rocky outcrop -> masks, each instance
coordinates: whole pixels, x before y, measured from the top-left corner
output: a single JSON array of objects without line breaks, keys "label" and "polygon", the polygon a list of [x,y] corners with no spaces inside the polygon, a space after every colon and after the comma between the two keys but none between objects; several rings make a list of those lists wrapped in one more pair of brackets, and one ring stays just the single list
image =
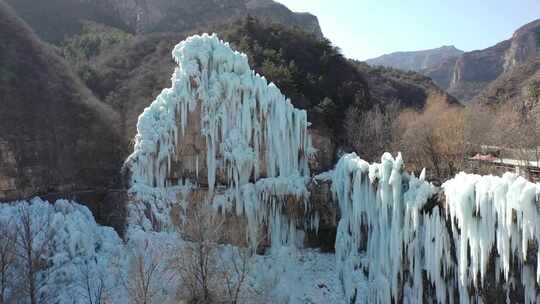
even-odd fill
[{"label": "rocky outcrop", "polygon": [[83,26],[82,21],[87,20],[96,22],[126,30],[130,28],[118,16],[117,11],[117,7],[112,5],[108,0],[63,0],[45,1],[23,0],[5,0],[17,13],[34,31],[42,40],[54,43],[59,43],[66,38],[77,34],[81,32]]},{"label": "rocky outcrop", "polygon": [[452,77],[449,86],[446,88],[448,92],[463,102],[469,101],[480,92],[491,82],[504,72],[505,58],[505,54],[508,50],[510,45],[510,41],[504,41],[494,46],[484,50],[478,51],[468,52],[462,55],[455,63],[453,68]]},{"label": "rocky outcrop", "polygon": [[507,103],[520,112],[534,117],[540,117],[540,19],[528,24],[521,28],[514,34],[509,47],[505,54],[502,67],[504,72],[493,81],[479,94],[475,97],[473,101],[488,104],[503,103]]},{"label": "rocky outcrop", "polygon": [[322,32],[316,17],[308,13],[297,13],[293,12],[285,6],[272,0],[179,0],[175,1],[165,0],[64,0],[36,2],[32,0],[7,0],[24,20],[32,27],[41,38],[49,42],[58,43],[70,36],[80,33],[82,29],[82,21],[87,20],[96,22],[137,33],[162,32],[181,32],[190,31],[205,26],[229,23],[233,20],[246,17],[250,15],[276,23],[291,27],[296,27],[322,38]]},{"label": "rocky outcrop", "polygon": [[455,57],[453,58],[449,58],[440,62],[439,64],[425,69],[421,71],[422,74],[430,78],[440,87],[444,89],[448,89],[453,78],[453,74],[454,68],[459,57]]},{"label": "rocky outcrop", "polygon": [[419,71],[439,65],[446,60],[459,57],[464,52],[452,46],[441,46],[443,47],[433,49],[407,52],[397,52],[380,56],[366,61],[370,65],[375,66],[379,66],[379,65],[407,71]]},{"label": "rocky outcrop", "polygon": [[322,33],[316,17],[306,13],[294,13],[285,6],[272,0],[228,0],[224,1],[208,0],[201,1],[189,0],[174,1],[162,0],[153,1],[145,0],[140,1],[128,0],[109,0],[116,8],[122,20],[137,32],[180,32],[194,29],[200,26],[225,22],[249,15],[265,18],[270,21],[293,27],[299,27],[322,38]]},{"label": "rocky outcrop", "polygon": [[472,100],[481,93],[484,95],[492,95],[492,93],[482,93],[486,87],[488,91],[493,91],[491,84],[501,76],[504,77],[501,79],[515,78],[515,76],[502,75],[509,73],[515,75],[514,67],[521,65],[537,57],[540,51],[540,20],[536,20],[522,27],[515,32],[511,39],[499,43],[493,46],[483,50],[474,51],[465,53],[456,59],[449,59],[438,65],[430,67],[421,71],[425,75],[432,78],[438,85],[463,102],[468,102]]},{"label": "rocky outcrop", "polygon": [[509,104],[520,113],[529,115],[533,118],[540,117],[540,56],[537,57],[520,64],[513,65],[508,71],[504,73],[486,87],[479,95],[475,97],[474,102],[479,102],[485,104],[496,104],[505,103]]},{"label": "rocky outcrop", "polygon": [[76,77],[62,59],[58,57],[39,41],[27,26],[13,14],[10,8],[0,1],[0,96],[0,160],[0,200],[9,200],[50,193],[59,193],[68,198],[69,193],[107,188],[112,186],[121,166],[122,160],[119,150],[122,146],[116,125],[119,119],[114,110],[97,100],[92,94]]},{"label": "rocky outcrop", "polygon": [[537,58],[540,54],[540,19],[527,24],[516,31],[511,39],[511,44],[504,57],[504,70],[507,71],[517,65],[525,62],[532,58]]},{"label": "rocky outcrop", "polygon": [[426,105],[439,103],[448,104],[458,104],[457,100],[440,88],[429,78],[419,73],[411,71],[407,72],[391,68],[381,67],[372,67],[364,63],[357,63],[358,67],[368,84],[370,95],[375,104],[381,104],[386,105],[392,103],[397,103],[404,108],[423,109]]}]

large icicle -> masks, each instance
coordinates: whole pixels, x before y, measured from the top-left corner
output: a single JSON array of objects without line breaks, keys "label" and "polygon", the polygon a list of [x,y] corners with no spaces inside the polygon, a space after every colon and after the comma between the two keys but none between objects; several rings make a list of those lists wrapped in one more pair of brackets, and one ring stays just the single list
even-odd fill
[{"label": "large icicle", "polygon": [[[305,186],[309,176],[308,160],[314,151],[311,145],[306,112],[295,108],[273,83],[268,82],[249,68],[247,56],[234,51],[215,35],[191,36],[173,49],[173,57],[178,64],[172,78],[172,88],[165,89],[139,117],[134,152],[126,162],[132,173],[131,195],[144,202],[131,208],[138,223],[144,222],[143,229],[168,226],[166,213],[170,208],[170,196],[161,195],[168,186],[167,178],[171,169],[171,161],[178,146],[182,145],[183,136],[193,122],[187,121],[190,114],[200,110],[201,134],[206,140],[206,152],[208,196],[207,201],[218,204],[227,201],[222,207],[228,207],[233,201],[238,214],[245,213],[249,219],[253,215],[258,219],[249,223],[250,235],[255,233],[255,223],[265,222],[276,236],[284,231],[275,227],[283,216],[283,204],[287,194],[298,198],[302,202],[307,202],[307,192]],[[138,219],[149,215],[160,223]],[[299,180],[303,187],[289,187],[298,184]],[[292,221],[286,224],[292,227]]]},{"label": "large icicle", "polygon": [[[438,303],[479,303],[489,269],[494,261],[496,277],[494,283],[503,285],[509,303],[511,291],[523,286],[523,298],[519,300],[528,303],[540,303],[540,298],[537,294],[540,277],[540,267],[526,259],[540,257],[538,246],[540,231],[540,216],[538,206],[540,199],[540,184],[534,184],[512,173],[506,173],[502,177],[473,175],[462,173],[442,185],[447,201],[443,211],[441,205],[428,207],[426,203],[434,193],[434,187],[424,181],[425,172],[418,178],[402,173],[402,162],[400,154],[394,159],[388,153],[382,156],[381,163],[369,164],[351,153],[342,157],[332,172],[332,191],[339,204],[341,218],[338,226],[336,240],[336,256],[339,275],[347,297],[361,303],[388,303],[392,302],[421,303],[425,300]],[[352,273],[363,267],[368,269],[370,289],[366,295],[357,295]],[[363,242],[367,242],[366,253],[367,266],[361,265],[360,254]],[[459,293],[459,298],[454,300],[454,295]]]},{"label": "large icicle", "polygon": [[[484,176],[460,173],[453,179],[443,184],[444,189],[447,200],[447,214],[452,224],[453,233],[457,249],[460,295],[461,302],[469,301],[468,287],[472,285],[477,288],[482,287],[485,280],[492,250],[495,249],[499,257],[495,261],[495,265],[507,283],[516,282],[521,282],[524,288],[525,303],[538,303],[539,299],[536,294],[537,285],[540,281],[540,267],[527,263],[529,248],[529,241],[540,241],[540,216],[538,210],[540,191],[540,184],[534,184],[512,173],[506,173],[502,177],[492,176]],[[521,278],[510,278],[510,272],[513,261],[518,261],[519,268],[516,273],[521,273]],[[536,277],[529,274],[534,273],[536,267]],[[540,249],[538,249],[536,255],[540,255]]]},{"label": "large icicle", "polygon": [[[404,292],[406,298],[415,303],[421,302],[423,294],[423,272],[428,273],[428,278],[436,288],[436,302],[447,303],[446,275],[451,266],[450,250],[444,217],[439,216],[440,210],[436,206],[430,214],[422,214],[421,209],[434,193],[434,188],[431,184],[402,172],[403,161],[400,154],[394,159],[388,152],[382,156],[381,163],[369,164],[352,153],[343,156],[337,164],[332,176],[332,191],[339,204],[341,217],[338,227],[335,246],[338,272],[343,284],[345,295],[351,299],[355,297],[371,303],[388,303],[400,301]],[[363,240],[367,241],[367,255],[370,287],[368,295],[357,295],[351,273],[361,266],[359,253]],[[409,277],[404,276],[407,264]]]}]

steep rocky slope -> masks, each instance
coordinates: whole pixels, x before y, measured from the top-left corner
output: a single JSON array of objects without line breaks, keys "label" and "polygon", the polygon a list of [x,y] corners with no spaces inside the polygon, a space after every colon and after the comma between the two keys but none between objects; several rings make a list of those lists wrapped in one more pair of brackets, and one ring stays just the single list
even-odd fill
[{"label": "steep rocky slope", "polygon": [[407,71],[418,71],[436,66],[449,59],[456,58],[460,56],[464,52],[452,46],[441,46],[443,47],[433,49],[407,52],[397,52],[380,56],[366,61],[370,65],[375,66],[379,65]]},{"label": "steep rocky slope", "polygon": [[367,80],[370,94],[375,103],[386,104],[396,102],[402,107],[407,108],[422,109],[428,104],[435,103],[458,104],[457,100],[440,88],[429,78],[419,73],[411,71],[407,72],[401,70],[379,66],[380,67],[372,67],[365,63],[357,62],[356,64],[366,80]]},{"label": "steep rocky slope", "polygon": [[473,101],[489,104],[500,103],[508,103],[521,113],[531,115],[536,118],[540,117],[540,56],[530,59],[523,63],[515,65],[510,69],[504,73],[486,87]]},{"label": "steep rocky slope", "polygon": [[55,43],[60,42],[66,38],[79,33],[82,29],[82,20],[89,20],[116,27],[129,31],[128,25],[119,18],[115,7],[111,5],[108,0],[93,0],[89,1],[79,0],[55,0],[45,1],[23,0],[5,0],[16,12],[34,31],[42,40]]},{"label": "steep rocky slope", "polygon": [[[500,76],[507,73],[516,75],[516,71],[513,71],[513,68],[522,64],[526,64],[527,61],[536,59],[540,51],[540,20],[537,20],[523,26],[514,33],[511,39],[499,43],[487,49],[464,53],[457,60],[449,59],[436,66],[431,67],[422,71],[422,73],[431,78],[440,86],[456,97],[461,101],[466,102],[470,101],[487,87]],[[515,77],[506,75],[504,78]],[[519,81],[514,83],[519,86]],[[494,91],[491,87],[488,91]],[[481,94],[491,94],[489,92]]]},{"label": "steep rocky slope", "polygon": [[128,0],[114,0],[122,19],[134,29],[141,32],[158,32],[183,31],[193,29],[200,26],[216,23],[222,23],[250,15],[262,18],[288,26],[301,28],[307,32],[313,33],[319,37],[323,36],[316,17],[307,13],[294,13],[285,6],[272,0],[207,0],[203,1],[189,0],[174,1],[164,0],[153,1],[147,0],[140,1]]},{"label": "steep rocky slope", "polygon": [[119,117],[112,108],[97,100],[70,70],[69,66],[40,42],[27,26],[18,18],[4,2],[0,0],[0,102],[1,106],[0,117],[0,185],[0,199],[18,198],[45,193],[65,193],[109,187],[121,164],[119,137],[114,129]]},{"label": "steep rocky slope", "polygon": [[534,117],[540,117],[540,19],[526,25],[521,28],[514,34],[509,47],[504,56],[504,72],[494,81],[489,84],[474,100],[483,103],[508,103],[521,112],[531,115]]},{"label": "steep rocky slope", "polygon": [[453,62],[447,62],[451,65],[442,65],[437,69],[431,69],[424,71],[425,75],[432,78],[438,84],[461,101],[468,102],[479,93],[491,82],[504,72],[505,61],[504,56],[510,45],[510,41],[504,41],[492,47],[479,51],[467,52]]},{"label": "steep rocky slope", "polygon": [[204,0],[200,1],[188,0],[171,1],[167,0],[58,0],[46,1],[20,0],[6,0],[33,29],[43,39],[50,42],[57,43],[72,35],[80,33],[82,28],[82,21],[86,20],[120,28],[134,33],[151,32],[180,32],[211,24],[221,24],[250,15],[288,26],[301,28],[322,38],[322,33],[317,18],[309,13],[297,13],[293,12],[283,5],[271,0]]}]

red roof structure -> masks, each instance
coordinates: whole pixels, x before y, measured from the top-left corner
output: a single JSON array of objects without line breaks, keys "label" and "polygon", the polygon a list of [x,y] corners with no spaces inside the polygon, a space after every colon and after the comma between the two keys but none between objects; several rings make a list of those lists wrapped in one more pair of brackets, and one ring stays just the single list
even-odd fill
[{"label": "red roof structure", "polygon": [[482,154],[479,153],[470,159],[474,160],[487,161],[494,161],[498,160],[498,158],[492,155],[488,154]]}]

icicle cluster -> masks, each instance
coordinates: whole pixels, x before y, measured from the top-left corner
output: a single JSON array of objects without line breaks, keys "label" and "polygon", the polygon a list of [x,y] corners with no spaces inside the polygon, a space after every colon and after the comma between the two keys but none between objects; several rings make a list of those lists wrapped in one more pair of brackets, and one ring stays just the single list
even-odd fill
[{"label": "icicle cluster", "polygon": [[[26,303],[26,295],[21,294],[21,287],[29,283],[23,274],[28,270],[25,258],[29,253],[24,245],[25,240],[32,239],[32,253],[34,261],[39,261],[34,279],[39,302],[45,301],[53,303],[85,303],[89,301],[86,296],[90,294],[94,296],[99,288],[115,289],[117,284],[115,260],[123,256],[123,242],[112,228],[98,225],[88,208],[73,202],[60,199],[53,204],[36,197],[29,201],[19,201],[8,203],[0,203],[0,231],[3,237],[12,237],[9,249],[15,255],[13,260],[8,259],[3,262],[3,274],[10,284],[3,284],[3,299],[7,299],[10,303]],[[1,237],[2,242],[7,240]]]},{"label": "icicle cluster", "polygon": [[[213,207],[219,212],[223,214],[234,209],[236,215],[245,215],[248,222],[247,232],[251,247],[256,247],[260,239],[261,228],[267,226],[273,248],[288,245],[295,245],[296,242],[302,240],[297,240],[297,220],[293,217],[286,214],[285,210],[288,200],[292,199],[297,203],[302,203],[304,211],[307,211],[309,193],[306,187],[306,179],[302,177],[292,178],[267,178],[261,179],[255,183],[248,183],[240,187],[240,190],[232,189],[222,194],[216,195],[213,202]],[[314,225],[318,224],[318,220],[314,218]],[[309,227],[315,229],[318,227]]]},{"label": "icicle cluster", "polygon": [[[540,250],[538,246],[540,227],[538,204],[540,200],[540,185],[532,183],[514,174],[507,173],[501,177],[472,175],[461,173],[442,185],[447,199],[444,211],[438,206],[427,207],[426,203],[434,193],[434,187],[424,181],[425,172],[418,178],[402,173],[402,160],[400,154],[394,159],[390,154],[384,154],[380,163],[370,164],[360,159],[354,154],[347,154],[341,158],[332,174],[332,191],[339,204],[341,215],[336,238],[336,255],[339,274],[347,298],[361,298],[360,302],[387,303],[403,301],[413,303],[431,302],[442,303],[475,303],[481,301],[480,292],[485,286],[489,267],[495,267],[495,284],[500,284],[506,293],[506,301],[510,302],[510,292],[523,286],[523,303],[540,303],[540,298],[537,294],[540,278]],[[355,272],[363,267],[369,271],[368,283],[370,287],[366,295],[358,295],[354,280]],[[365,257],[360,251],[365,241],[366,247]],[[536,263],[531,263],[530,258],[537,258]],[[459,294],[459,300],[453,297]]]},{"label": "icicle cluster", "polygon": [[[512,173],[506,173],[502,177],[492,176],[483,176],[461,173],[453,179],[442,184],[447,198],[447,214],[452,223],[452,229],[457,251],[460,303],[468,303],[470,298],[467,286],[483,287],[485,280],[493,248],[499,256],[495,260],[497,280],[501,274],[507,284],[506,288],[507,298],[511,288],[512,282],[521,282],[524,288],[525,303],[538,303],[536,291],[537,285],[540,281],[540,266],[528,264],[528,255],[532,241],[538,243],[540,236],[540,218],[538,208],[540,192],[540,184],[534,184]],[[510,277],[510,271],[515,260],[520,267],[514,272],[521,277]],[[540,249],[536,248],[537,263],[540,263]],[[536,267],[536,279],[533,275]]]},{"label": "icicle cluster", "polygon": [[[139,207],[151,213],[163,208],[157,189],[168,187],[167,177],[171,169],[171,161],[190,123],[188,119],[190,113],[200,111],[201,134],[206,140],[206,159],[208,183],[208,201],[212,201],[217,187],[222,191],[215,198],[216,204],[229,208],[234,200],[237,214],[245,213],[250,221],[250,234],[255,233],[255,226],[262,221],[271,226],[272,234],[282,234],[284,230],[276,228],[282,216],[283,201],[288,194],[305,202],[308,193],[305,189],[306,178],[309,174],[308,160],[314,152],[307,129],[309,125],[305,111],[296,109],[277,87],[250,69],[246,55],[234,51],[215,35],[191,36],[173,49],[173,57],[178,64],[172,78],[172,88],[165,89],[157,98],[139,117],[134,151],[127,161],[132,171],[132,194],[147,203]],[[226,185],[218,183],[217,176],[224,177]]]},{"label": "icicle cluster", "polygon": [[[445,280],[451,266],[451,256],[444,218],[439,215],[440,211],[437,206],[430,215],[421,213],[421,209],[434,193],[434,187],[423,180],[426,172],[422,173],[419,179],[402,172],[403,161],[400,153],[395,159],[388,152],[382,156],[381,163],[369,164],[352,153],[343,156],[334,169],[332,179],[332,192],[339,205],[341,217],[338,227],[335,246],[338,271],[346,296],[350,298],[365,296],[365,301],[372,303],[389,303],[399,301],[403,296],[401,292],[406,293],[405,297],[419,304],[422,300],[423,292],[422,272],[426,271],[429,279],[436,287],[436,302],[445,303],[448,295]],[[367,256],[370,286],[368,295],[358,295],[353,276],[354,269],[361,268],[360,250],[363,242],[367,242]],[[404,276],[405,265],[408,265],[409,277]]]}]

